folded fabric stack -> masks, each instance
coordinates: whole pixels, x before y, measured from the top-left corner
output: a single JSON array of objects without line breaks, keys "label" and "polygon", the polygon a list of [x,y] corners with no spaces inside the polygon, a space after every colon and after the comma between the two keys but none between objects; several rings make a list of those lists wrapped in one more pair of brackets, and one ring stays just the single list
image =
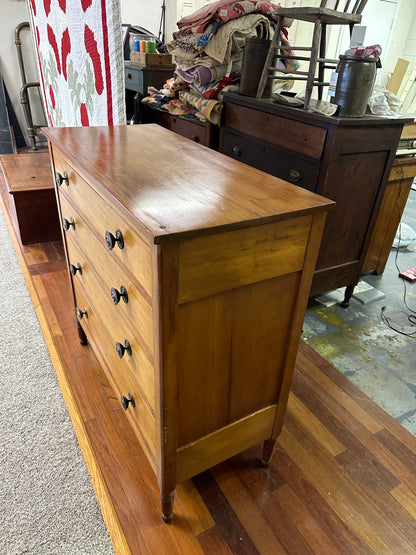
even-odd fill
[{"label": "folded fabric stack", "polygon": [[[222,106],[221,93],[230,90],[238,91],[242,65],[243,49],[246,39],[252,38],[271,39],[275,27],[278,21],[275,4],[256,0],[243,0],[239,1],[219,0],[202,8],[190,15],[183,18],[177,23],[179,30],[173,34],[173,41],[166,45],[176,65],[175,78],[169,85],[169,91],[154,91],[142,101],[175,114],[181,111],[181,115],[209,121],[219,126]],[[281,37],[290,49],[285,36]]]}]

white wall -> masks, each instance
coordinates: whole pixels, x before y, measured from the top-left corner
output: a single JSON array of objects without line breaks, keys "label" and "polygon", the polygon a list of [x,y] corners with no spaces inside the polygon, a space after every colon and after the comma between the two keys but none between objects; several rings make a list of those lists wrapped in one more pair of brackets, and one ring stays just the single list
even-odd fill
[{"label": "white wall", "polygon": [[[120,0],[121,8],[122,21],[127,24],[136,25],[146,28],[158,37],[162,10],[162,0]],[[166,0],[166,41],[170,40],[174,31],[176,30],[176,0]]]}]

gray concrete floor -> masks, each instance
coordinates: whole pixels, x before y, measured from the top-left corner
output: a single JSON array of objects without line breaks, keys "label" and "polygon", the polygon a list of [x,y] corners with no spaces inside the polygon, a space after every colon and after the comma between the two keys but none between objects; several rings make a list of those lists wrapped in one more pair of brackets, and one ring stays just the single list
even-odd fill
[{"label": "gray concrete floor", "polygon": [[[406,248],[392,249],[384,272],[381,276],[369,275],[363,276],[359,285],[363,283],[370,285],[386,297],[363,305],[353,296],[349,307],[345,309],[338,304],[326,307],[312,298],[309,304],[304,323],[302,338],[414,435],[416,434],[416,283],[411,283],[399,277],[396,263],[400,270],[405,270],[416,266],[416,250],[414,244]],[[411,190],[401,222],[416,230],[416,190]],[[394,328],[403,332],[395,331],[386,324],[386,316]],[[407,318],[412,315],[413,323]]]}]

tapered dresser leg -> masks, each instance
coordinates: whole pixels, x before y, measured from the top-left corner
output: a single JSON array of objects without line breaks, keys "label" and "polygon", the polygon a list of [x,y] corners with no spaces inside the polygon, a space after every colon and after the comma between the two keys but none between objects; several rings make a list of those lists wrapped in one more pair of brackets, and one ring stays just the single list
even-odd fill
[{"label": "tapered dresser leg", "polygon": [[161,494],[161,502],[162,514],[162,518],[164,522],[169,523],[173,520],[174,515],[173,511],[174,501],[174,491],[166,494],[164,493]]},{"label": "tapered dresser leg", "polygon": [[81,345],[87,345],[88,343],[87,337],[84,331],[78,321],[77,322],[77,326],[79,338]]},{"label": "tapered dresser leg", "polygon": [[262,454],[261,461],[262,466],[267,467],[270,465],[275,445],[276,441],[276,439],[268,439],[264,441]]}]

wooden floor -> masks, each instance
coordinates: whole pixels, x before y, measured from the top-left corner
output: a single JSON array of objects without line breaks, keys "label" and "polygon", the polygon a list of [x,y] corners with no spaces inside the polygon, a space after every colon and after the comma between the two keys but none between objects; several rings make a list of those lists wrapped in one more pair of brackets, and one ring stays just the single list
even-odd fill
[{"label": "wooden floor", "polygon": [[[183,554],[234,554],[323,553],[328,554],[391,553],[395,554],[416,553],[416,439],[303,342],[300,346],[285,426],[278,442],[271,468],[265,469],[259,465],[260,446],[255,447],[178,486],[175,497],[175,518],[172,524],[163,524],[159,511],[159,492],[155,477],[90,349],[79,344],[62,246],[60,241],[23,246],[12,236],[60,383],[116,553]],[[0,175],[3,209],[8,202],[3,179]]]}]

